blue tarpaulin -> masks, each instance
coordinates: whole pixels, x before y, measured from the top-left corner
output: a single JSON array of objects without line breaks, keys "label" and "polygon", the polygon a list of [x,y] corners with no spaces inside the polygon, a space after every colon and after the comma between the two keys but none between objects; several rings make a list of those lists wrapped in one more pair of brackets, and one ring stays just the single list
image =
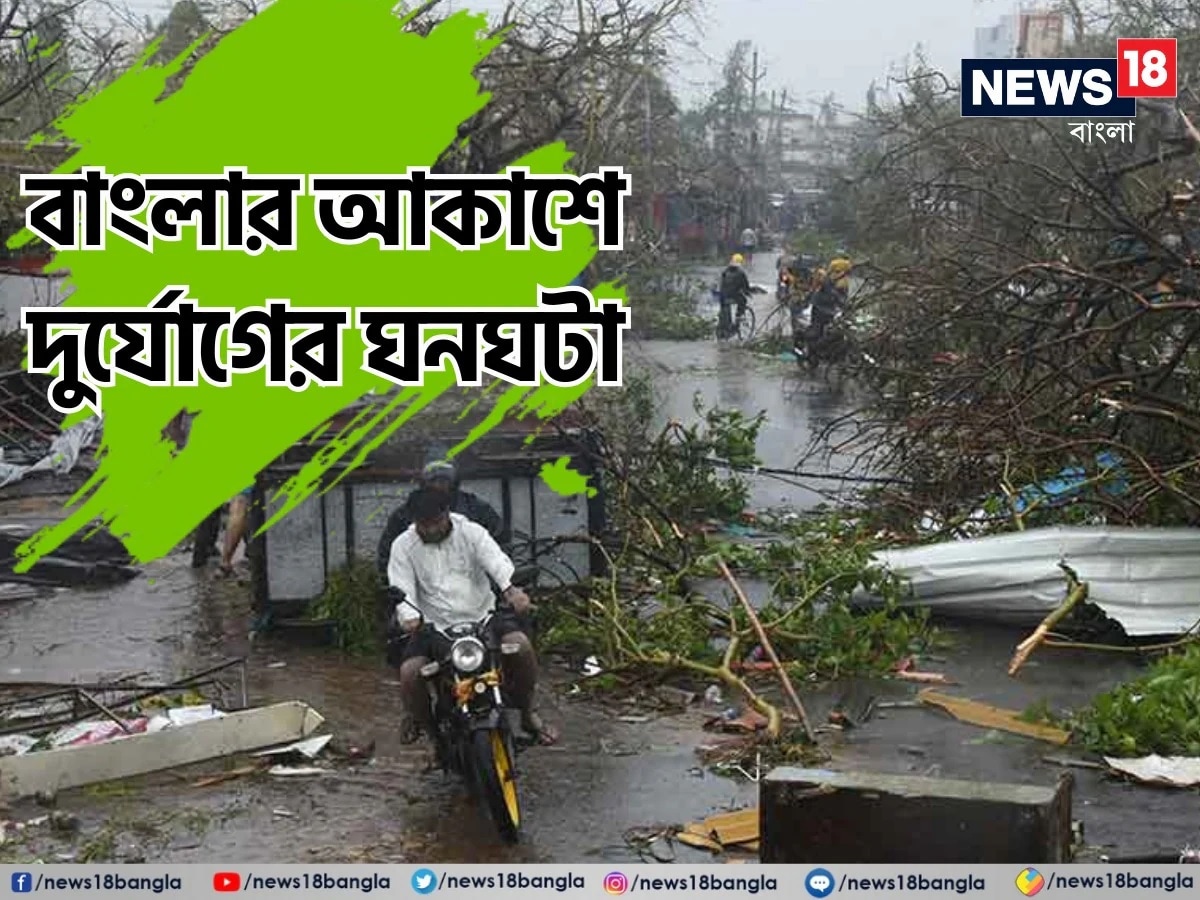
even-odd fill
[{"label": "blue tarpaulin", "polygon": [[1107,475],[1105,483],[1098,485],[1099,489],[1111,496],[1118,496],[1128,490],[1129,486],[1120,457],[1109,451],[1102,451],[1095,458],[1098,471],[1091,475],[1081,466],[1066,467],[1055,477],[1039,484],[1031,484],[1019,491],[1015,499],[1014,505],[1017,512],[1022,513],[1036,503],[1041,506],[1052,507],[1077,496],[1090,478]]}]

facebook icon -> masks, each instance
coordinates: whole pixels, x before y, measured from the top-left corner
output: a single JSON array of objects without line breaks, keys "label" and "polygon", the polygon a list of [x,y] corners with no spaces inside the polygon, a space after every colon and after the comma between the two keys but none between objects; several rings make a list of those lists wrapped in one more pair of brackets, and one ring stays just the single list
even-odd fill
[{"label": "facebook icon", "polygon": [[11,891],[17,893],[22,893],[31,892],[33,888],[33,880],[30,872],[14,872],[11,876]]}]

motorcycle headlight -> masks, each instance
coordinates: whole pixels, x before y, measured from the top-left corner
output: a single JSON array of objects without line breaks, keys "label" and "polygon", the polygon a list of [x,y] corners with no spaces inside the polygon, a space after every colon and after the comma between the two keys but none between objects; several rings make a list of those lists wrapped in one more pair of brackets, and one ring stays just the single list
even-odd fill
[{"label": "motorcycle headlight", "polygon": [[485,648],[482,642],[475,637],[458,639],[452,646],[450,655],[452,663],[457,670],[466,673],[476,672],[483,665],[485,657]]}]

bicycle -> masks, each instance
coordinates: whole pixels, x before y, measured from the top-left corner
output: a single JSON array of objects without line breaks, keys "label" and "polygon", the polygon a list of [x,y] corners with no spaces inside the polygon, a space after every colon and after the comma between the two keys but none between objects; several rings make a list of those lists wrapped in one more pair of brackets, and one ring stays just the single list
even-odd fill
[{"label": "bicycle", "polygon": [[[734,333],[730,337],[743,342],[749,342],[753,337],[756,330],[756,315],[752,306],[748,301],[741,316],[737,315],[735,311],[731,310],[733,322]],[[720,310],[721,297],[719,289],[713,289],[711,293],[718,306],[717,331],[720,336]]]}]

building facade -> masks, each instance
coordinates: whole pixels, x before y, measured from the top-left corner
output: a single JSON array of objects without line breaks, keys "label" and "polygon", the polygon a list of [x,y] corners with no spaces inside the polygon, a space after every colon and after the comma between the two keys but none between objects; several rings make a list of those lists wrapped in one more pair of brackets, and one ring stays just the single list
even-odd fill
[{"label": "building facade", "polygon": [[997,25],[976,29],[974,51],[974,57],[980,59],[1030,58],[1054,58],[1061,55],[1065,41],[1065,21],[1062,13],[1037,9],[1026,9],[1011,15],[1002,16]]}]

